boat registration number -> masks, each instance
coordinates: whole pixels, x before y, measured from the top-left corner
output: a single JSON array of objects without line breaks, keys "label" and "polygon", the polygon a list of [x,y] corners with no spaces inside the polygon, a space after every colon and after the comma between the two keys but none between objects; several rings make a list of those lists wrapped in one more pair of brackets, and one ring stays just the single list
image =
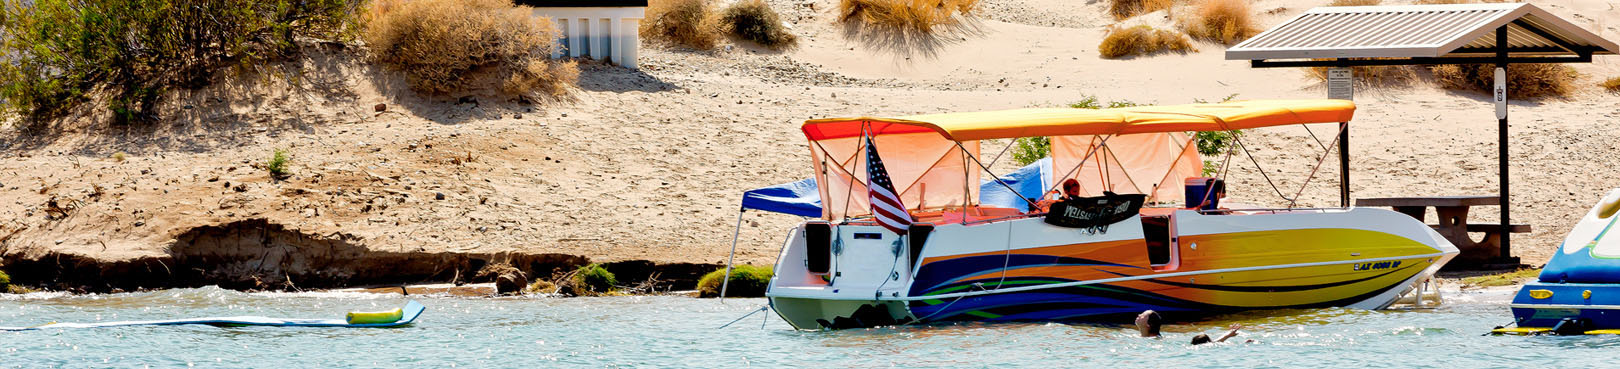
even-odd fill
[{"label": "boat registration number", "polygon": [[1388,269],[1392,269],[1397,267],[1402,263],[1399,261],[1388,261],[1384,262],[1373,262],[1353,264],[1353,271],[1375,270]]}]

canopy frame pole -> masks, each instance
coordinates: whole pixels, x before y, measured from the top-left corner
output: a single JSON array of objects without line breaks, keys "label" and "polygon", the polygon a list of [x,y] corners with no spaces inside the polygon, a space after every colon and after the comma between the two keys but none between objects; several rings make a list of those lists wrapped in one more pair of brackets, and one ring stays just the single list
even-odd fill
[{"label": "canopy frame pole", "polygon": [[[982,169],[986,173],[992,176],[992,177],[996,182],[1016,195],[1020,195],[1020,199],[1028,203],[1031,209],[1034,209],[1036,204],[1025,198],[1014,189],[1007,184],[998,176],[988,168],[986,164],[980,161],[975,156],[967,156]],[[963,152],[966,152],[960,141],[955,141],[959,149],[963,150]]]},{"label": "canopy frame pole", "polygon": [[[862,140],[857,144],[856,157],[854,163],[858,165],[860,160],[864,159],[865,155],[863,155],[866,148],[866,141],[870,139],[867,129],[870,122],[862,121]],[[851,200],[852,202],[853,186],[859,181],[852,172],[845,171],[852,176],[849,186],[847,187],[842,217],[842,222],[848,222],[848,211]]]},{"label": "canopy frame pole", "polygon": [[[1309,185],[1321,167],[1332,153],[1329,151],[1324,151],[1323,155],[1319,158],[1318,162],[1313,167],[1311,171],[1303,182],[1293,198],[1297,200],[1302,196],[1303,192]],[[1338,146],[1337,136],[1330,147],[1330,148]],[[1294,206],[1294,201],[1291,201],[1290,208]],[[1343,129],[1347,127],[1342,125],[1339,127]]]},{"label": "canopy frame pole", "polygon": [[[1503,264],[1511,260],[1510,221],[1509,150],[1508,146],[1509,134],[1509,123],[1505,109],[1499,118],[1499,168],[1500,236],[1500,248],[1498,257]],[[1508,54],[1508,26],[1504,25],[1497,28],[1495,35],[1497,49],[1495,59],[1495,66],[1502,69],[1503,79],[1506,80],[1509,59]],[[1504,87],[1502,104],[1506,105],[1507,92]],[[1589,54],[1582,56],[1590,59]]]},{"label": "canopy frame pole", "polygon": [[972,178],[972,173],[967,172],[967,147],[962,147],[962,141],[956,141],[956,149],[962,153],[962,225],[967,225],[967,202],[972,201],[970,197],[974,196],[974,189],[966,188],[973,185],[969,183],[969,178]]},{"label": "canopy frame pole", "polygon": [[719,299],[722,304],[726,296],[729,284],[729,278],[732,271],[736,247],[740,233],[740,226],[747,208],[740,207],[736,225],[731,246],[731,250],[729,254]]},{"label": "canopy frame pole", "polygon": [[[1100,142],[1092,147],[1084,157],[1072,168],[1058,179],[1065,179],[1074,174],[1088,162],[1090,158],[1106,145],[1107,141],[1118,134],[1116,130],[1116,133],[1111,133],[1103,136]],[[1049,193],[1058,189],[1061,185],[1063,181],[1054,181],[1054,185],[1041,194],[1043,198]],[[1048,156],[1052,156],[1049,151]],[[1054,157],[1054,165],[1056,164]]]},{"label": "canopy frame pole", "polygon": [[1341,171],[1340,176],[1340,206],[1347,209],[1350,205],[1350,176],[1349,131],[1348,122],[1339,122],[1339,129],[1340,129],[1337,148],[1339,152],[1339,163]]}]

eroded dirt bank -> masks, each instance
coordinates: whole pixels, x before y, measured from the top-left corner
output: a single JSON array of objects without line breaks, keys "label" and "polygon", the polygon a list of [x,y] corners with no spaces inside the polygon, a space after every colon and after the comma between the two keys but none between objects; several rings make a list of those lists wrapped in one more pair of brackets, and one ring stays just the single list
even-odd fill
[{"label": "eroded dirt bank", "polygon": [[[358,237],[341,233],[322,235],[303,233],[263,219],[248,219],[220,225],[199,227],[178,236],[166,255],[113,260],[87,255],[58,252],[8,254],[3,261],[17,283],[61,290],[95,292],[216,285],[226,288],[244,290],[283,290],[435,282],[466,283],[490,282],[494,276],[479,273],[484,267],[499,264],[511,265],[532,278],[547,279],[592,262],[589,257],[554,253],[454,253],[415,251],[377,251],[357,244]],[[625,282],[636,283],[650,279],[657,290],[692,289],[701,275],[718,267],[710,264],[656,263],[640,259],[602,264]]]}]

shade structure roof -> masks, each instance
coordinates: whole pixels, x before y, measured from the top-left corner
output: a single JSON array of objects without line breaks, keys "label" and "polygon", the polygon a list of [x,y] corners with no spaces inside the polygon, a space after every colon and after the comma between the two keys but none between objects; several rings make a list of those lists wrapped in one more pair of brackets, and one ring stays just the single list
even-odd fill
[{"label": "shade structure roof", "polygon": [[872,117],[817,119],[804,122],[802,129],[809,140],[816,141],[860,136],[867,131],[877,135],[936,132],[948,139],[958,141],[1044,136],[1100,135],[1199,131],[1216,131],[1296,124],[1349,122],[1353,116],[1355,108],[1354,102],[1332,99],[1309,99],[1305,100],[1254,100],[1223,103],[1133,107],[1106,109],[1048,108],[920,115],[892,118]]},{"label": "shade structure roof", "polygon": [[1620,52],[1617,45],[1531,4],[1525,3],[1490,3],[1479,4],[1321,7],[1312,9],[1228,49],[1226,60],[1241,60],[1339,58],[1421,58],[1494,56],[1497,50],[1495,31],[1500,27],[1507,26],[1509,57],[1614,55]]}]

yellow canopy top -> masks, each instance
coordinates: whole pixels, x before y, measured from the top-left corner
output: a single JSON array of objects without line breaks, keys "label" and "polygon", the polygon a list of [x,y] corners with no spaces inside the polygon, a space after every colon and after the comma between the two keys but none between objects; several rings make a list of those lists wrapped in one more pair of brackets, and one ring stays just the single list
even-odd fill
[{"label": "yellow canopy top", "polygon": [[919,115],[894,118],[878,118],[870,117],[807,120],[801,128],[811,141],[860,136],[864,128],[876,135],[912,133],[934,131],[951,140],[958,141],[1044,136],[1094,135],[1169,132],[1234,130],[1293,124],[1347,122],[1354,116],[1355,104],[1346,100],[1324,99],[1304,100],[1256,100],[1209,104],[1131,107],[1107,109],[1049,108]]}]

